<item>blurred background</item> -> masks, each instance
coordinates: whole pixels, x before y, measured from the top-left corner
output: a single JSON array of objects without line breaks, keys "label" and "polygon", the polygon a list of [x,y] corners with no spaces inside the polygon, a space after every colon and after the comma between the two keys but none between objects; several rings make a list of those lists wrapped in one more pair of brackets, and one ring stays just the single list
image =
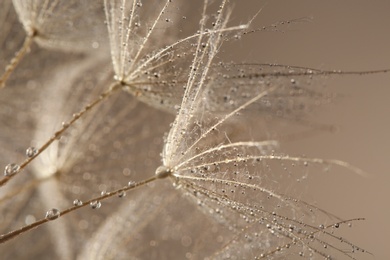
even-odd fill
[{"label": "blurred background", "polygon": [[[336,158],[350,163],[371,174],[368,178],[361,177],[348,170],[338,169],[336,177],[326,178],[313,182],[308,196],[321,207],[343,218],[365,217],[365,221],[353,224],[349,238],[374,254],[373,259],[390,259],[387,243],[390,232],[390,209],[389,205],[390,191],[390,140],[388,136],[390,132],[390,104],[388,100],[390,93],[390,73],[373,75],[332,77],[322,83],[341,96],[332,104],[321,107],[313,112],[313,119],[318,122],[336,126],[338,130],[334,132],[324,132],[284,144],[281,149],[295,155],[305,155],[309,157]],[[248,0],[236,5],[233,17],[240,21],[238,16],[247,17],[249,13],[262,9],[255,21],[255,27],[267,26],[286,20],[305,20],[305,22],[296,22],[287,27],[276,27],[276,32],[260,32],[249,36],[244,40],[228,48],[224,54],[238,61],[242,60],[303,66],[327,70],[357,71],[390,68],[390,28],[390,1],[364,1],[360,0],[330,1],[303,0],[295,1],[266,1]]]}]

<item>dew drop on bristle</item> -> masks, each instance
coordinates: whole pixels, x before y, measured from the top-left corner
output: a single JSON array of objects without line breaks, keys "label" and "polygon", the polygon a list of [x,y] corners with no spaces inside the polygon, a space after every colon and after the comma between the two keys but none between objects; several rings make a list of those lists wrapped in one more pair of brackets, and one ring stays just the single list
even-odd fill
[{"label": "dew drop on bristle", "polygon": [[118,197],[121,198],[126,196],[126,192],[125,191],[121,191],[118,193]]},{"label": "dew drop on bristle", "polygon": [[20,169],[20,166],[19,165],[14,163],[11,163],[7,165],[4,170],[4,175],[7,176],[11,176],[15,175]]},{"label": "dew drop on bristle", "polygon": [[38,150],[34,147],[30,147],[26,149],[26,156],[29,158],[34,157],[38,152]]},{"label": "dew drop on bristle", "polygon": [[52,220],[57,219],[60,215],[60,211],[58,209],[54,208],[46,212],[45,218],[48,220]]},{"label": "dew drop on bristle", "polygon": [[73,205],[76,206],[81,206],[83,203],[81,200],[77,199],[76,198],[73,202]]}]

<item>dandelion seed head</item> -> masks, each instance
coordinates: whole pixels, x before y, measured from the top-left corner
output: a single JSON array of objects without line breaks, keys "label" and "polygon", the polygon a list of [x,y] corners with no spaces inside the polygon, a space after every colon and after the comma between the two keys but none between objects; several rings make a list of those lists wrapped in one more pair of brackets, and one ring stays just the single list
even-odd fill
[{"label": "dandelion seed head", "polygon": [[96,1],[81,2],[77,1],[58,1],[50,2],[42,0],[25,1],[21,0],[14,0],[13,3],[19,18],[24,27],[27,34],[36,34],[36,39],[37,43],[46,48],[67,50],[74,51],[92,51],[91,44],[96,43],[100,46],[104,46],[103,36],[105,37],[104,25],[100,22],[103,17],[103,7],[101,3]]}]

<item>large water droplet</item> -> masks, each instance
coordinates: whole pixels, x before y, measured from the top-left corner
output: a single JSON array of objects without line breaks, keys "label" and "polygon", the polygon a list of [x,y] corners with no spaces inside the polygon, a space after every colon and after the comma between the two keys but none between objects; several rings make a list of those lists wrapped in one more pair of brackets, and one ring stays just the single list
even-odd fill
[{"label": "large water droplet", "polygon": [[34,147],[30,147],[26,149],[26,156],[30,158],[34,156],[38,153],[38,150]]},{"label": "large water droplet", "polygon": [[60,215],[60,211],[58,209],[54,208],[46,212],[45,218],[49,220],[53,220],[58,218]]},{"label": "large water droplet", "polygon": [[172,172],[172,171],[169,167],[162,165],[163,166],[159,166],[156,170],[155,175],[156,173],[157,178],[165,178],[169,176]]},{"label": "large water droplet", "polygon": [[92,201],[90,204],[91,208],[94,209],[99,209],[101,206],[101,202],[99,201]]},{"label": "large water droplet", "polygon": [[11,176],[15,174],[20,170],[20,166],[19,165],[14,163],[12,163],[8,164],[5,168],[4,173],[5,176]]}]

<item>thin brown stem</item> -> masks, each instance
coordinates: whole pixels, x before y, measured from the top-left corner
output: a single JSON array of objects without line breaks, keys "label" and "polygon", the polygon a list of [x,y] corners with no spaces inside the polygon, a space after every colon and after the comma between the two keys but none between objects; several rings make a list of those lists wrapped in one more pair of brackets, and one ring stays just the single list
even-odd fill
[{"label": "thin brown stem", "polygon": [[81,110],[77,113],[73,114],[73,118],[67,122],[64,122],[61,129],[55,132],[53,136],[48,140],[39,148],[34,156],[28,158],[21,163],[17,171],[15,171],[13,175],[4,176],[0,181],[0,187],[7,183],[11,179],[19,173],[33,160],[38,156],[52,144],[55,140],[59,139],[62,134],[73,124],[81,117],[90,110],[113,94],[113,92],[121,87],[120,83],[115,82],[104,92],[96,99],[87,105]]},{"label": "thin brown stem", "polygon": [[156,175],[148,179],[128,185],[114,191],[108,192],[102,196],[96,197],[87,201],[82,203],[81,205],[77,205],[61,211],[57,218],[49,218],[47,217],[39,220],[29,225],[27,225],[21,228],[2,235],[0,235],[0,244],[4,243],[14,238],[45,223],[57,219],[62,216],[63,216],[80,208],[87,206],[96,201],[101,201],[119,194],[119,193],[134,189],[138,187],[143,186],[158,179]]},{"label": "thin brown stem", "polygon": [[16,68],[17,66],[29,50],[34,40],[35,34],[31,34],[27,35],[22,46],[19,51],[16,52],[14,56],[11,60],[9,64],[6,66],[4,74],[0,77],[0,89],[5,87],[6,83],[6,82]]}]

